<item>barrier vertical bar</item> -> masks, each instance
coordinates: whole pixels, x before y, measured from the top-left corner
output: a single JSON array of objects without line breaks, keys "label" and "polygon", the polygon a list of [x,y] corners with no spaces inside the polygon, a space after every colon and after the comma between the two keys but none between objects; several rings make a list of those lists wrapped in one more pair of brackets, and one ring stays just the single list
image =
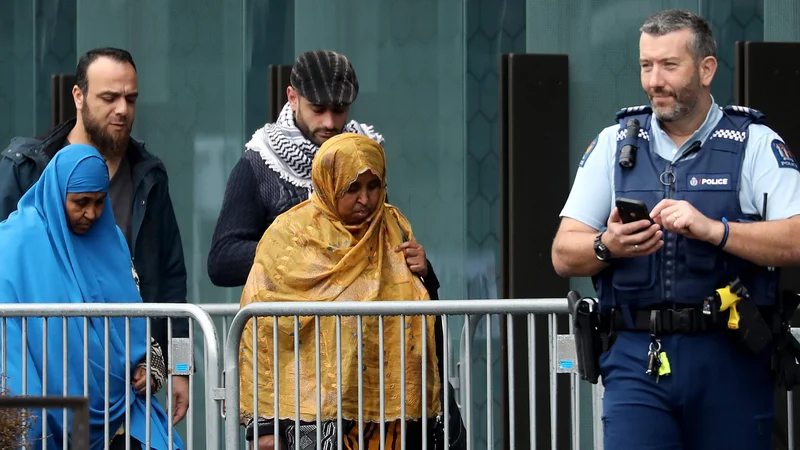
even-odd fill
[{"label": "barrier vertical bar", "polygon": [[[130,323],[130,317],[125,317],[125,386],[131,386],[131,373],[130,360],[131,356],[130,349],[131,343],[130,330],[131,332]],[[131,388],[126,389],[125,398],[126,403],[125,414],[125,419],[124,426],[126,431],[125,436],[125,449],[130,450],[131,442],[131,434],[127,431],[131,429],[130,422],[130,408],[131,400],[130,402]]]},{"label": "barrier vertical bar", "polygon": [[[321,359],[320,336],[320,316],[315,316],[315,332],[316,368],[315,366],[316,374],[316,399],[317,405],[322,405],[321,396],[321,364],[320,359]],[[316,448],[318,449],[322,447],[321,438],[321,414],[320,407],[318,407],[316,413],[316,439],[317,437]]]},{"label": "barrier vertical bar", "polygon": [[336,344],[337,366],[337,375],[336,373],[337,381],[337,449],[342,450],[343,446],[343,432],[342,413],[342,362],[341,347],[342,343],[341,338],[341,316],[337,315],[336,318]]},{"label": "barrier vertical bar", "polygon": [[401,450],[406,450],[406,386],[406,326],[405,315],[400,315],[400,364],[401,368],[400,372],[401,378],[400,382],[401,414]]},{"label": "barrier vertical bar", "polygon": [[[422,428],[422,447],[423,449],[427,448],[427,420],[428,416],[427,411],[427,389],[428,385],[427,380],[427,359],[428,355],[427,344],[427,315],[421,315],[422,327],[422,337],[421,342],[422,348],[421,389],[421,409],[420,413]],[[440,380],[440,387],[445,386],[444,382]]]},{"label": "barrier vertical bar", "polygon": [[444,403],[443,407],[444,413],[443,423],[444,433],[444,438],[446,445],[450,445],[449,420],[450,415],[449,406],[449,399],[450,395],[449,384],[449,371],[450,349],[450,344],[448,324],[448,316],[444,314],[441,317],[442,322],[443,344],[443,372],[442,389],[444,389]]},{"label": "barrier vertical bar", "polygon": [[385,349],[384,344],[384,320],[383,316],[378,316],[379,330],[379,369],[380,411],[380,420],[379,424],[380,438],[380,450],[384,450],[386,437],[385,432],[385,384],[384,353]]},{"label": "barrier vertical bar", "polygon": [[551,450],[556,450],[558,437],[557,432],[557,386],[558,382],[557,377],[555,355],[556,355],[555,342],[555,334],[557,330],[556,325],[556,318],[555,314],[548,314],[548,331],[549,353],[549,375],[552,387],[550,391],[550,412],[551,418],[550,422],[551,428],[550,432],[551,444]]},{"label": "barrier vertical bar", "polygon": [[492,373],[493,369],[492,358],[492,338],[491,334],[492,326],[492,315],[488,314],[485,316],[486,322],[486,368],[487,390],[486,406],[487,412],[487,448],[494,448],[493,425],[493,380]]},{"label": "barrier vertical bar", "polygon": [[108,317],[103,317],[104,329],[104,409],[104,436],[106,436],[105,443],[105,449],[108,450],[112,436],[109,426],[109,408],[109,386],[110,350],[110,322]]},{"label": "barrier vertical bar", "polygon": [[470,319],[469,315],[465,315],[465,323],[466,337],[467,335],[465,350],[466,368],[465,372],[466,384],[466,402],[465,409],[467,440],[467,450],[471,449],[473,445],[472,416],[472,411],[473,407],[472,396],[471,371],[472,367],[471,344]]},{"label": "barrier vertical bar", "polygon": [[299,325],[299,317],[294,315],[294,346],[295,390],[295,447],[297,448],[301,446],[300,437],[300,428],[301,424],[300,419],[301,412],[300,403],[300,343],[299,334],[300,330]]},{"label": "barrier vertical bar", "polygon": [[[43,316],[42,321],[43,324],[42,329],[42,359],[43,357],[42,366],[42,396],[47,396],[48,388],[47,390],[48,382],[48,337],[48,318]],[[47,420],[42,419],[42,436],[48,436]],[[42,418],[47,418],[47,408],[42,408]],[[42,441],[42,446],[43,450],[46,450],[47,446],[47,441],[46,439]]]},{"label": "barrier vertical bar", "polygon": [[513,352],[514,351],[513,322],[513,316],[508,313],[506,322],[507,328],[507,341],[508,381],[508,396],[509,412],[508,416],[509,424],[509,450],[515,450],[516,442],[515,419],[515,402],[515,372]]},{"label": "barrier vertical bar", "polygon": [[358,364],[358,441],[359,449],[364,448],[364,409],[363,374],[364,370],[363,353],[363,324],[362,317],[360,314],[357,318],[357,340],[358,350],[357,354]]},{"label": "barrier vertical bar", "polygon": [[[62,397],[69,397],[68,372],[68,364],[69,358],[68,345],[68,320],[66,317],[62,317],[62,376],[63,380],[62,391]],[[66,424],[68,423],[68,413],[67,408],[63,408],[62,418],[64,426],[62,429],[62,443],[68,442],[68,432]]]}]

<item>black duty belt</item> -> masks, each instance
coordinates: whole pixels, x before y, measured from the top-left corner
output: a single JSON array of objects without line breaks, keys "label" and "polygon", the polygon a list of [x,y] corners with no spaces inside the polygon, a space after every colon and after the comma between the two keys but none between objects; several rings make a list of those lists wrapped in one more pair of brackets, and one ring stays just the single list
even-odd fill
[{"label": "black duty belt", "polygon": [[[719,330],[724,330],[729,316],[727,311],[718,313],[715,322],[710,315],[705,315],[700,308],[684,308],[682,309],[670,309],[656,310],[656,332],[660,334],[669,333],[698,333]],[[643,310],[631,311],[630,315],[633,322],[633,327],[629,327],[622,310],[615,310],[611,316],[612,322],[612,330],[651,331],[650,321],[652,310]]]}]

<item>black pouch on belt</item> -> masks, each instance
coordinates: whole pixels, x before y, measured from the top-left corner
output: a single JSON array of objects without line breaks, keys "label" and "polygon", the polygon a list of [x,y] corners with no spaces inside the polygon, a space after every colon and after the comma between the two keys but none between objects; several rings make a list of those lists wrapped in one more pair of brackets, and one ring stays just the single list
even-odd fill
[{"label": "black pouch on belt", "polygon": [[738,304],[738,312],[740,317],[738,329],[732,330],[736,342],[748,352],[752,354],[757,354],[764,350],[772,342],[773,334],[769,326],[764,319],[752,298],[749,295],[741,298]]},{"label": "black pouch on belt", "polygon": [[599,373],[599,357],[602,350],[600,335],[600,325],[597,301],[592,298],[581,298],[579,293],[575,291],[570,291],[567,296],[569,308],[573,323],[573,332],[576,348],[578,372],[582,379],[594,384],[598,383]]},{"label": "black pouch on belt", "polygon": [[[773,331],[765,320],[755,302],[738,277],[737,278],[730,283],[728,297],[732,294],[738,297],[737,301],[729,307],[728,326],[732,340],[742,350],[751,354],[757,354],[763,351],[773,341]],[[719,299],[719,293],[725,291],[717,290],[717,296]]]}]

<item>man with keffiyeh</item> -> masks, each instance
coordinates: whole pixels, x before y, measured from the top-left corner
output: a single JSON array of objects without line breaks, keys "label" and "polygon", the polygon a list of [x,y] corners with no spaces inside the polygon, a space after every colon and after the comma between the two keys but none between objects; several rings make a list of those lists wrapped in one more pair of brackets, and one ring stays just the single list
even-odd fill
[{"label": "man with keffiyeh", "polygon": [[[208,271],[211,281],[220,287],[244,286],[254,260],[257,245],[263,234],[277,216],[310,197],[312,189],[311,167],[315,154],[326,140],[344,132],[355,133],[368,136],[383,146],[384,138],[370,126],[354,121],[347,121],[350,106],[356,99],[359,87],[353,66],[344,55],[328,50],[316,50],[301,54],[293,66],[287,91],[288,100],[275,123],[268,123],[254,133],[252,138],[246,145],[246,151],[232,171],[228,181],[221,211],[214,233],[208,259]],[[403,251],[414,273],[422,277],[433,298],[437,297],[439,283],[425,256],[424,248],[417,242],[404,242],[396,251]]]}]

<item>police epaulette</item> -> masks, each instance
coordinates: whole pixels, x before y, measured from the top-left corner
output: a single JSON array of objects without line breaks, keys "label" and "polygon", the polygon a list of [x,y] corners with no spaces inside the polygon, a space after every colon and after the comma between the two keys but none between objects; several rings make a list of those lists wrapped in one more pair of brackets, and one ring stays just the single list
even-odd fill
[{"label": "police epaulette", "polygon": [[743,106],[733,105],[728,105],[723,108],[723,111],[728,114],[739,115],[739,116],[750,117],[753,123],[763,123],[767,117],[762,113],[755,109]]},{"label": "police epaulette", "polygon": [[616,120],[618,121],[622,118],[632,115],[645,114],[649,114],[653,111],[649,105],[641,105],[639,106],[635,106],[623,108],[616,113]]}]

